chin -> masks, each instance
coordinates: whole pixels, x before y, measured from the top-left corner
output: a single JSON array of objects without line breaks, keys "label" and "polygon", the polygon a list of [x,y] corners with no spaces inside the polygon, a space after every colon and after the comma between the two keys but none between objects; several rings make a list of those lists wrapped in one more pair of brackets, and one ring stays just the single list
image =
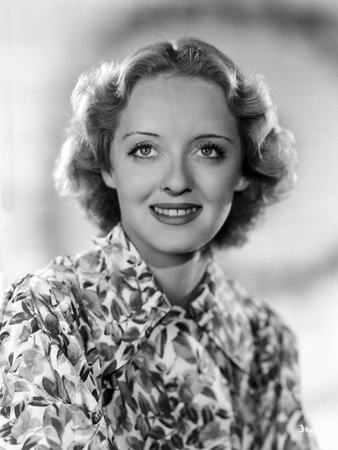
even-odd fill
[{"label": "chin", "polygon": [[199,250],[207,245],[212,239],[212,237],[208,238],[204,237],[202,238],[196,237],[192,239],[187,239],[173,240],[168,237],[165,243],[161,242],[157,247],[156,245],[158,251],[162,251],[163,253],[176,254],[186,254],[194,252]]}]

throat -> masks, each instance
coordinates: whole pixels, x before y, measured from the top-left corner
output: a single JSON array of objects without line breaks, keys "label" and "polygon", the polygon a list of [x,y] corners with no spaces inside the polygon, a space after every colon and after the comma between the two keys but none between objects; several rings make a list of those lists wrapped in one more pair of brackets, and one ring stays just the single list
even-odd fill
[{"label": "throat", "polygon": [[150,266],[149,267],[153,274],[157,283],[172,305],[177,305],[185,308],[196,298],[200,284],[205,274],[207,267],[209,258],[200,252],[196,252],[188,259],[177,261],[176,259],[176,263],[166,267]]}]

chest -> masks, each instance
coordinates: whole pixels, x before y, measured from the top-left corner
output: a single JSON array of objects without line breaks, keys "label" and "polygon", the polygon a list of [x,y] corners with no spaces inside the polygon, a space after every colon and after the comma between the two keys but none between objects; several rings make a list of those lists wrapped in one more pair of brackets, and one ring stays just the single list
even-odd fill
[{"label": "chest", "polygon": [[124,367],[103,379],[103,406],[106,417],[116,436],[121,448],[143,449],[198,448],[209,448],[230,449],[241,448],[235,444],[240,441],[234,430],[234,423],[241,421],[239,404],[242,397],[241,391],[245,384],[245,375],[229,361],[215,343],[210,335],[201,329],[192,321],[182,317],[173,317],[159,324],[142,343],[137,353]]}]

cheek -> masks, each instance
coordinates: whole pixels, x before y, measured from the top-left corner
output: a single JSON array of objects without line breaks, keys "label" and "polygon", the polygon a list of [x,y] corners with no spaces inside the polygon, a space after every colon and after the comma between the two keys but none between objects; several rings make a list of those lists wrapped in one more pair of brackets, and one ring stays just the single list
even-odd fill
[{"label": "cheek", "polygon": [[153,190],[153,185],[150,178],[145,176],[140,176],[140,173],[135,173],[131,171],[127,171],[124,175],[116,176],[116,188],[120,202],[129,203],[134,203],[146,199]]},{"label": "cheek", "polygon": [[219,176],[215,174],[207,179],[202,177],[199,182],[200,188],[204,193],[208,203],[213,204],[219,207],[224,206],[231,202],[233,197],[235,187],[237,183],[237,177],[232,176],[226,173],[222,172]]}]

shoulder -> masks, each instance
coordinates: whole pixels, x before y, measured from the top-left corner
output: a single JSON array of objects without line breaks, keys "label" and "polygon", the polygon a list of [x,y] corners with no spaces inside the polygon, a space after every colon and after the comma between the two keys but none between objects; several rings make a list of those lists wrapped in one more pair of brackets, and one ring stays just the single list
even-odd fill
[{"label": "shoulder", "polygon": [[220,290],[221,307],[226,313],[231,315],[234,319],[234,323],[239,323],[241,330],[244,330],[247,340],[251,340],[252,346],[256,349],[258,353],[264,351],[269,353],[272,359],[283,357],[283,353],[287,352],[295,358],[297,358],[297,338],[285,320],[276,312],[272,306],[258,299],[252,297],[243,287],[238,281],[226,276],[222,269],[218,268],[216,278],[216,289]]},{"label": "shoulder", "polygon": [[243,348],[240,356],[248,374],[248,385],[255,386],[255,395],[259,397],[259,401],[268,412],[273,395],[281,390],[291,392],[296,398],[298,394],[299,378],[298,345],[296,336],[282,317],[269,305],[259,300],[252,298],[238,282],[233,280],[226,280],[226,284],[231,291],[233,300],[232,309],[239,311],[238,315],[242,320],[239,332],[240,336],[236,348]]},{"label": "shoulder", "polygon": [[79,260],[82,256],[78,255],[73,257],[63,256],[56,257],[45,267],[33,273],[28,274],[12,283],[8,288],[3,297],[0,307],[0,321],[1,327],[8,323],[13,324],[18,323],[26,318],[35,316],[35,325],[46,325],[39,322],[55,314],[59,311],[64,312],[71,307],[73,315],[77,313],[78,309],[78,301],[81,294],[81,289],[79,281]]},{"label": "shoulder", "polygon": [[46,266],[15,281],[9,288],[4,296],[12,295],[23,290],[29,291],[33,294],[37,292],[45,293],[44,292],[52,289],[52,292],[65,294],[69,289],[76,290],[80,288],[80,282],[84,275],[90,276],[101,272],[104,268],[105,264],[101,249],[95,247],[72,256],[58,256],[51,260]]},{"label": "shoulder", "polygon": [[[1,303],[0,312],[0,323],[1,331],[7,330],[12,331],[19,326],[33,334],[40,329],[45,329],[52,331],[59,327],[56,311],[63,308],[66,303],[72,303],[76,290],[72,286],[77,284],[74,276],[72,283],[69,278],[63,276],[61,271],[55,271],[52,267],[48,266],[35,274],[28,274],[22,278],[14,282],[6,291]],[[22,335],[22,339],[26,338]]]},{"label": "shoulder", "polygon": [[264,330],[271,326],[279,333],[292,333],[284,319],[275,311],[273,307],[265,302],[253,297],[237,280],[227,275],[221,267],[217,263],[213,265],[213,277],[215,286],[216,296],[220,298],[223,304],[230,304],[232,308],[241,311],[243,317],[246,317],[250,323],[253,331],[255,333],[259,330]]},{"label": "shoulder", "polygon": [[254,298],[246,292],[238,282],[232,281],[231,283],[233,288],[237,295],[238,300],[249,318],[253,333],[260,342],[261,345],[269,343],[269,347],[291,349],[297,345],[297,340],[296,336],[289,326],[285,319],[270,305],[263,301]]},{"label": "shoulder", "polygon": [[13,283],[6,292],[0,305],[0,366],[7,367],[8,363],[25,349],[31,354],[38,352],[40,359],[51,352],[51,343],[56,346],[65,354],[73,354],[76,347],[76,356],[80,355],[80,348],[87,348],[87,341],[90,334],[90,325],[87,314],[82,301],[83,294],[79,280],[76,264],[76,258],[66,257],[58,257],[51,261],[49,265],[33,274],[29,274]]},{"label": "shoulder", "polygon": [[246,292],[238,282],[230,280],[230,284],[236,296],[237,302],[243,310],[250,324],[254,353],[252,371],[257,382],[260,380],[261,385],[268,384],[269,380],[275,379],[279,379],[285,371],[293,374],[292,376],[298,383],[298,346],[297,337],[283,318],[271,306],[264,302],[253,298]]}]

